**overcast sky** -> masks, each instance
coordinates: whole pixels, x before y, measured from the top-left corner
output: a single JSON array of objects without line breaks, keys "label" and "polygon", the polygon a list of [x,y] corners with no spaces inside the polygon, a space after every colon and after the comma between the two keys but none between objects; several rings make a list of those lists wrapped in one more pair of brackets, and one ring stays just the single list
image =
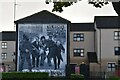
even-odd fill
[{"label": "overcast sky", "polygon": [[[90,4],[89,5],[87,0],[84,0],[80,1],[77,3],[73,3],[75,4],[71,6],[66,8],[62,8],[65,10],[61,13],[57,12],[53,12],[56,14],[66,19],[67,19],[73,23],[94,22],[94,16],[117,16],[116,12],[115,12],[111,3],[108,4],[101,8],[97,8],[93,7],[94,6]],[[30,15],[43,10],[49,10],[51,13],[53,6],[53,4],[52,3],[48,4],[45,4],[44,0],[16,0],[18,5],[16,7],[16,20],[17,20]],[[1,0],[0,3],[0,31],[11,31],[15,30],[14,27],[14,3],[13,1],[15,0]]]}]

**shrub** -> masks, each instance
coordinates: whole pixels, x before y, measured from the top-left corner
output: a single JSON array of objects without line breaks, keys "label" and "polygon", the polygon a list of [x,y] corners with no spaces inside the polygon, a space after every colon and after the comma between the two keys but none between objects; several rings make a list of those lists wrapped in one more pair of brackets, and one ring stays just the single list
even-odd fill
[{"label": "shrub", "polygon": [[108,80],[120,80],[120,77],[111,76],[111,78],[110,76]]},{"label": "shrub", "polygon": [[84,76],[81,74],[71,74],[71,79],[75,79],[76,78],[82,80],[84,80]]},{"label": "shrub", "polygon": [[84,80],[84,76],[79,74],[71,74],[71,76],[70,77],[60,76],[53,77],[49,77],[49,74],[45,72],[4,72],[6,73],[2,73],[2,80],[14,80],[12,79],[19,80],[79,80],[77,79],[82,80]]},{"label": "shrub", "polygon": [[48,73],[44,72],[6,72],[8,73],[4,72],[6,73],[2,73],[2,77],[3,79],[8,78],[48,78]]}]

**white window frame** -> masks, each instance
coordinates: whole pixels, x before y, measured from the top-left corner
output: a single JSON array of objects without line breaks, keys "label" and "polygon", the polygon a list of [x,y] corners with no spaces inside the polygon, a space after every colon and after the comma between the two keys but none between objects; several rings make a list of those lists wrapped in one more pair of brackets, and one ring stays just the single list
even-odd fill
[{"label": "white window frame", "polygon": [[[74,57],[84,57],[84,49],[82,48],[75,48],[74,47],[73,52]],[[80,55],[75,55],[75,54],[79,54]]]},{"label": "white window frame", "polygon": [[120,31],[114,31],[114,40],[120,40]]},{"label": "white window frame", "polygon": [[73,41],[84,41],[84,33],[73,33]]},{"label": "white window frame", "polygon": [[[116,53],[118,51],[119,53],[120,47],[119,46],[115,46],[117,47],[114,47],[114,53]],[[116,50],[117,48],[118,50]],[[116,55],[117,54],[115,54],[115,55]]]},{"label": "white window frame", "polygon": [[3,49],[7,49],[7,42],[2,42],[1,45],[2,50]]},{"label": "white window frame", "polygon": [[7,53],[1,53],[1,58],[3,59],[7,59]]},{"label": "white window frame", "polygon": [[[112,72],[115,71],[116,67],[116,62],[108,62],[107,64],[107,68],[108,72]],[[109,68],[108,64],[115,64],[114,67],[110,66]]]}]

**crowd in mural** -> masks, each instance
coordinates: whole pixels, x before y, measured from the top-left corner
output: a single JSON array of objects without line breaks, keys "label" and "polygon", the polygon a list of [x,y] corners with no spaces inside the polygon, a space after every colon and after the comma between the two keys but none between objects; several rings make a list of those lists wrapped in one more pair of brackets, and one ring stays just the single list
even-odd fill
[{"label": "crowd in mural", "polygon": [[[38,26],[39,27],[34,27],[34,28],[27,26],[30,28],[24,27],[18,30],[23,30],[21,31],[23,32],[19,31],[19,57],[18,55],[19,59],[19,71],[22,71],[27,68],[30,72],[31,71],[34,69],[40,69],[38,70],[42,69],[46,70],[47,69],[52,70],[50,69],[55,70],[64,70],[66,62],[66,56],[63,55],[66,55],[66,41],[65,43],[66,37],[66,32],[65,28],[63,27],[64,30],[61,32],[58,30],[54,29],[54,26],[53,28],[47,27],[49,26],[43,28],[42,26],[42,28]],[[36,32],[32,31],[32,29],[37,29]],[[26,29],[23,28],[28,28]],[[65,33],[63,34],[60,33]],[[37,31],[38,30],[40,31]]]},{"label": "crowd in mural", "polygon": [[[39,63],[41,67],[42,65],[43,67],[45,59],[47,58],[47,62],[50,67],[51,65],[51,59],[53,59],[54,63],[54,69],[60,68],[60,61],[64,61],[63,60],[61,53],[61,50],[64,54],[65,50],[63,46],[60,42],[61,41],[57,40],[55,42],[55,38],[54,41],[51,34],[49,37],[49,39],[46,39],[45,36],[41,36],[40,40],[39,37],[35,37],[35,41],[34,42],[30,42],[28,37],[24,34],[23,37],[23,39],[20,43],[20,48],[19,46],[21,58],[20,69],[21,70],[23,69],[23,65],[25,61],[26,58],[26,62],[27,60],[29,66],[29,70],[31,70],[32,67],[39,67]],[[30,55],[32,55],[32,65],[31,62]],[[35,65],[35,61],[36,59],[36,63]]]}]

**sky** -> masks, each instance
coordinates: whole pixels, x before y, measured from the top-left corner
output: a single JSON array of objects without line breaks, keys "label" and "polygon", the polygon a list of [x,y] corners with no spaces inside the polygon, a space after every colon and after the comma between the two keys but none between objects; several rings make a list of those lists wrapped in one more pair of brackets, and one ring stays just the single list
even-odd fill
[{"label": "sky", "polygon": [[[96,8],[92,6],[94,5],[88,4],[88,0],[83,0],[81,1],[80,1],[76,3],[74,3],[74,5],[64,8],[62,9],[65,10],[61,13],[57,12],[53,12],[53,13],[62,17],[72,22],[73,23],[85,23],[94,22],[94,16],[117,16],[117,14],[114,10],[112,5],[110,2],[109,4],[104,6],[101,8]],[[48,4],[45,3],[45,0],[16,0],[17,5],[16,8],[16,13],[15,20],[18,20],[25,17],[41,11],[43,10],[47,10],[51,12],[52,12],[53,5],[52,3]],[[15,31],[14,22],[14,0],[1,0],[0,3],[0,32],[3,31]]]}]

